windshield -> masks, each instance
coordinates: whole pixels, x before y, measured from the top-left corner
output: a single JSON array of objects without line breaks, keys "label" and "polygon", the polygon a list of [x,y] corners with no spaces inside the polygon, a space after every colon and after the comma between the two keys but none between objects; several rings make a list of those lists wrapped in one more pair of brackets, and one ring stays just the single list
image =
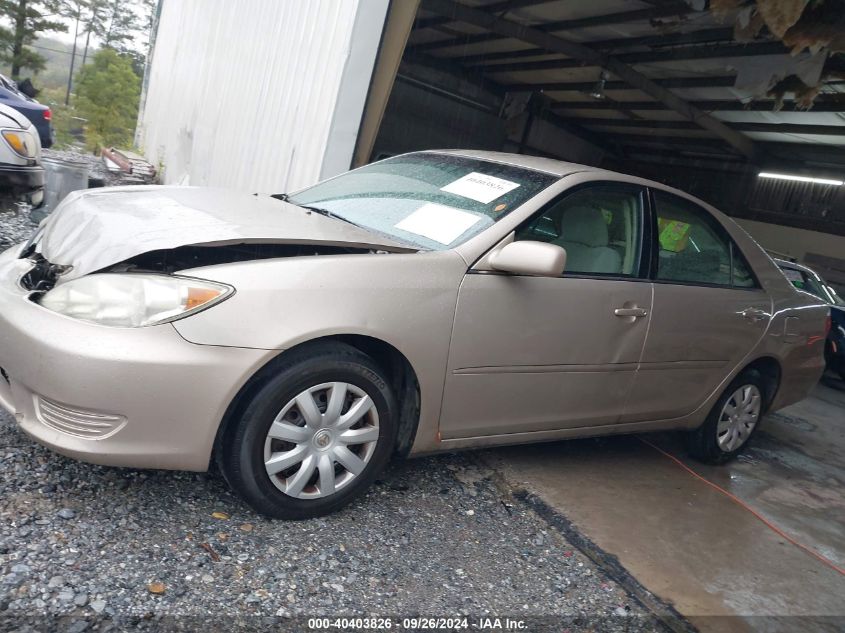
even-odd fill
[{"label": "windshield", "polygon": [[288,196],[287,200],[295,204],[325,210],[338,217],[360,226],[427,250],[443,250],[456,246],[484,230],[557,180],[556,176],[528,169],[459,156],[430,153],[418,153],[395,157],[357,169]]}]

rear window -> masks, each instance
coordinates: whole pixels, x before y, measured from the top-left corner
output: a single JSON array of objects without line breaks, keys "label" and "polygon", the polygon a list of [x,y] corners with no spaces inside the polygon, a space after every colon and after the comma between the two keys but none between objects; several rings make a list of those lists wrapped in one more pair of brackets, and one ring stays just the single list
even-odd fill
[{"label": "rear window", "polygon": [[447,154],[418,153],[399,156],[365,166],[291,195],[288,200],[295,204],[321,208],[363,227],[415,246],[430,250],[442,250],[453,247],[471,238],[508,214],[557,180],[556,176],[520,167]]}]

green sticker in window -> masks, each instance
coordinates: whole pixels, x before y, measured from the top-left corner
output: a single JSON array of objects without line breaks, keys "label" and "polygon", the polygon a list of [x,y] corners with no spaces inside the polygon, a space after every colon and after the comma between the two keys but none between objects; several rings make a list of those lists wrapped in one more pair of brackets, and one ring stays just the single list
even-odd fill
[{"label": "green sticker in window", "polygon": [[689,224],[681,221],[658,218],[658,228],[660,245],[663,250],[677,253],[685,249],[687,245],[690,228]]}]

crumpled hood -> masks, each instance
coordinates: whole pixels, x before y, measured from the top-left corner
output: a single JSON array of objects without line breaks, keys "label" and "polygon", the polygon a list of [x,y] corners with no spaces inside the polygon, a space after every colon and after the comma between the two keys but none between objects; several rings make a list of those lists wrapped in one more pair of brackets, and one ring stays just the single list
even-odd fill
[{"label": "crumpled hood", "polygon": [[380,249],[405,252],[412,250],[383,236],[341,221],[323,216],[267,196],[256,196],[228,190],[197,187],[133,186],[87,190],[70,194],[42,224],[37,249],[51,264],[73,267],[61,276],[62,281],[77,278],[147,252],[191,245],[218,245],[242,243],[312,244]]}]

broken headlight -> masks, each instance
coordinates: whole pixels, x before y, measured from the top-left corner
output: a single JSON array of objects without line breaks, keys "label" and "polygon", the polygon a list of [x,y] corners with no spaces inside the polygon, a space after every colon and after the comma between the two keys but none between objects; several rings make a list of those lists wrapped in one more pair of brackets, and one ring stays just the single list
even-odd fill
[{"label": "broken headlight", "polygon": [[84,321],[115,327],[140,327],[158,324],[183,318],[221,302],[235,292],[231,286],[214,282],[185,277],[136,273],[116,274],[104,273],[89,275],[61,284],[39,297],[38,303],[51,311]]}]

